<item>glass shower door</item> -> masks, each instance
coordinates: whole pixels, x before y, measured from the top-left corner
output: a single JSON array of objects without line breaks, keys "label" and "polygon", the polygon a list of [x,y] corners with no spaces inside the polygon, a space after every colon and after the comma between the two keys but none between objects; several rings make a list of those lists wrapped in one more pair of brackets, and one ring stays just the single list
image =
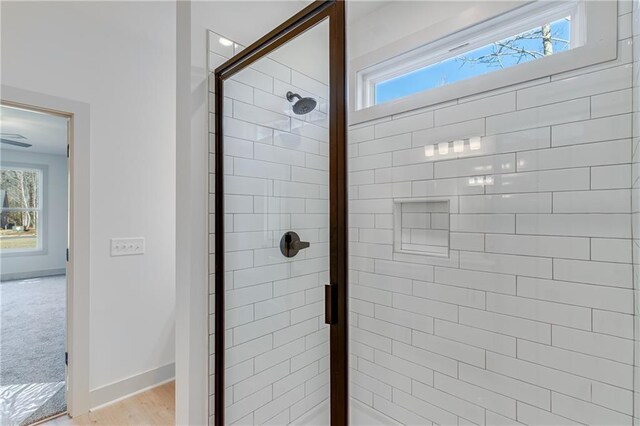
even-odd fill
[{"label": "glass shower door", "polygon": [[216,247],[216,296],[224,287],[223,298],[216,301],[216,345],[224,345],[223,356],[217,358],[216,372],[224,371],[222,391],[216,382],[216,409],[223,409],[224,423],[217,414],[216,424],[327,424],[331,423],[330,344],[331,326],[325,323],[325,286],[330,283],[330,203],[345,194],[330,196],[330,142],[336,143],[330,133],[329,89],[330,85],[329,58],[329,17],[324,17],[318,16],[301,31],[264,55],[246,65],[242,63],[218,81],[217,129],[222,128],[216,171],[223,170],[222,179],[218,176],[216,190],[218,198],[216,210],[223,239]]},{"label": "glass shower door", "polygon": [[[327,86],[326,63],[316,80],[286,64],[286,45],[225,81],[226,104],[224,109],[225,191],[226,319],[226,416],[229,424],[239,421],[244,424],[288,424],[328,400],[328,328],[324,323],[324,283],[328,282],[328,137],[326,113]],[[298,94],[302,99],[287,100],[287,93]],[[296,113],[297,107],[311,109],[306,113]],[[323,31],[322,26],[309,31]]]}]

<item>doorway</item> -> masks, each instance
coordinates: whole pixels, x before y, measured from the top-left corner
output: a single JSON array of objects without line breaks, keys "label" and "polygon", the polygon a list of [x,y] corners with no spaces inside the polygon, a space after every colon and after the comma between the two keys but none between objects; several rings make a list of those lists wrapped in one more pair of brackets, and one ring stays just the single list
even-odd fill
[{"label": "doorway", "polygon": [[39,109],[4,103],[0,107],[1,144],[0,149],[0,253],[1,258],[0,295],[0,389],[4,402],[1,415],[3,424],[27,425],[67,411],[67,261],[69,241],[69,154],[70,116]]},{"label": "doorway", "polygon": [[[215,424],[219,426],[238,422],[244,424],[347,424],[347,237],[345,41],[344,1],[316,1],[249,47],[239,51],[215,70],[215,234],[223,237],[215,239],[215,295],[215,320],[213,330],[215,350]],[[220,38],[221,45],[231,46],[228,41]]]}]

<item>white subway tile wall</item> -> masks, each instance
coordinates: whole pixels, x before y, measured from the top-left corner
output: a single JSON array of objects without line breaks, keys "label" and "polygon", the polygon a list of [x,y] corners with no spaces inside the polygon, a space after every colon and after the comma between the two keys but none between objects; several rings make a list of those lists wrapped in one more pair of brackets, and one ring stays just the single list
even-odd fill
[{"label": "white subway tile wall", "polygon": [[[213,426],[215,417],[215,256],[215,112],[215,83],[213,70],[234,55],[235,43],[216,33],[208,30],[207,51],[209,75],[208,81],[209,143],[209,216],[208,226],[209,238],[209,317],[208,325],[209,339],[208,391],[209,397],[208,406],[209,424]],[[227,325],[232,327],[245,324],[253,313],[251,306],[242,306],[241,302],[250,298],[255,302],[268,299],[271,295],[272,288],[267,285],[257,287],[246,287],[226,296],[226,303],[230,313],[226,317]],[[253,367],[252,353],[265,345],[265,339],[256,339],[227,352],[227,370],[226,379],[227,385],[232,385],[248,377],[249,367]],[[252,141],[258,135],[252,134],[250,129],[241,123],[228,122],[224,125],[228,132],[232,132],[238,138],[226,137],[224,150],[239,157],[252,158]],[[231,80],[226,87],[228,98],[225,98],[224,112],[227,116],[227,108],[232,107],[232,99],[252,99],[252,90],[241,84]],[[225,203],[228,213],[242,213],[253,207],[253,199],[244,195],[225,195]],[[242,265],[249,266],[248,259],[241,257],[241,251],[227,257],[227,267],[238,268]],[[227,230],[233,230],[233,222],[227,220],[225,224]],[[241,177],[233,183],[241,188]],[[266,132],[258,137],[267,137]]]},{"label": "white subway tile wall", "polygon": [[[224,128],[225,168],[225,301],[226,423],[231,424],[286,424],[296,421],[313,410],[327,408],[329,393],[328,329],[324,322],[324,287],[328,273],[328,142],[326,106],[327,86],[265,56],[225,82]],[[283,257],[279,247],[281,235],[290,230],[296,231],[304,241],[309,241],[312,245],[292,258]],[[306,115],[295,115],[285,96],[288,90],[318,99],[318,109]],[[210,324],[210,421],[213,421],[214,359],[214,295],[211,287]],[[220,36],[210,32],[210,65],[222,63],[217,41]],[[211,237],[210,260],[211,284],[214,270],[214,245]],[[210,194],[214,192],[212,163]],[[215,213],[212,208],[210,230],[213,235],[213,217]],[[372,242],[378,241],[379,235],[370,235]],[[211,154],[215,155],[212,136]]]},{"label": "white subway tile wall", "polygon": [[[640,145],[640,0],[630,0],[622,3],[621,8],[627,13],[621,16],[624,20],[626,28],[631,29],[625,33],[632,37],[633,57],[632,92],[632,113],[628,114],[632,117],[632,150],[631,180],[632,184],[631,195],[632,227],[632,260],[634,271],[633,277],[634,285],[634,311],[628,312],[635,315],[614,314],[594,316],[594,324],[598,332],[621,336],[627,338],[635,338],[634,381],[634,392],[631,411],[634,417],[634,424],[640,426],[640,256],[640,153],[638,149]],[[629,395],[621,395],[617,392],[607,392],[609,388],[599,388],[596,395],[603,401],[612,402],[616,400],[619,404],[624,404],[628,414]],[[627,260],[620,248],[610,247],[599,251],[600,255],[605,257],[609,262],[616,254]],[[614,109],[615,106],[606,101],[607,109]],[[611,176],[602,180],[609,181],[616,178]],[[608,247],[606,242],[603,247]]]},{"label": "white subway tile wall", "polygon": [[[633,306],[640,306],[640,180],[640,0],[619,0],[619,44],[617,60],[520,85],[349,128],[350,250],[350,396],[394,422],[404,424],[547,424],[640,425],[640,349],[640,321]],[[262,61],[227,83],[225,105],[226,193],[227,295],[226,405],[229,424],[288,424],[328,399],[328,342],[322,316],[322,285],[326,279],[327,150],[326,111],[301,118],[291,115],[281,95],[294,86],[299,93],[326,99],[327,87],[274,61]],[[450,251],[447,258],[395,252],[394,247],[393,199],[449,200]],[[277,245],[283,230],[295,229],[313,245],[292,261],[280,259]],[[213,421],[213,299],[213,238],[211,234],[210,327],[210,414]],[[466,138],[464,151],[424,157],[424,146]],[[216,49],[219,36],[210,32],[210,68],[218,65],[234,51]],[[468,138],[481,136],[481,149],[469,150]],[[213,235],[213,188],[211,184],[210,231]]]},{"label": "white subway tile wall", "polygon": [[[639,385],[640,371],[635,367],[636,384],[634,388],[634,292],[640,296],[640,278],[634,267],[640,265],[640,181],[640,125],[640,1],[619,1],[619,57],[615,61],[539,80],[532,84],[496,91],[349,128],[350,228],[351,398],[401,424],[556,425],[564,424],[629,425],[639,424],[640,400]],[[402,211],[404,233],[393,235],[393,199],[449,200],[450,255],[446,258],[394,250],[393,240],[425,242],[427,229],[433,228],[433,215]],[[464,151],[439,154],[437,143],[465,140]],[[481,137],[480,149],[470,150],[468,138]],[[425,156],[427,145],[435,145],[433,152]]]}]

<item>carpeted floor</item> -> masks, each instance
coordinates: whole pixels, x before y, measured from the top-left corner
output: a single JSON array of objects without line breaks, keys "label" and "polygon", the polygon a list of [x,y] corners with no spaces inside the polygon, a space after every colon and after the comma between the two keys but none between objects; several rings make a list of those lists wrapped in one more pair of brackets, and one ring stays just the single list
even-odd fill
[{"label": "carpeted floor", "polygon": [[16,424],[25,425],[66,410],[65,388],[62,383],[65,379],[66,276],[56,276],[25,280],[0,282],[0,389],[5,407],[0,407],[1,424]]}]

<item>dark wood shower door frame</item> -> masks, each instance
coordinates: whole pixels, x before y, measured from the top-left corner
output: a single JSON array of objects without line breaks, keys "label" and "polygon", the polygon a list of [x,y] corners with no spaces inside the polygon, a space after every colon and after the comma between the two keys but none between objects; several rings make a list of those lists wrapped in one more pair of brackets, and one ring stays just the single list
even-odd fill
[{"label": "dark wood shower door frame", "polygon": [[215,70],[215,278],[215,426],[224,426],[224,370],[225,366],[224,355],[224,314],[225,310],[224,289],[224,191],[223,98],[224,81],[230,77],[325,19],[329,19],[329,194],[330,253],[329,258],[329,279],[338,301],[328,310],[335,316],[330,328],[330,417],[332,426],[346,426],[348,422],[348,333],[347,280],[348,276],[347,203],[346,84],[346,55],[345,0],[317,0],[226,62]]}]

